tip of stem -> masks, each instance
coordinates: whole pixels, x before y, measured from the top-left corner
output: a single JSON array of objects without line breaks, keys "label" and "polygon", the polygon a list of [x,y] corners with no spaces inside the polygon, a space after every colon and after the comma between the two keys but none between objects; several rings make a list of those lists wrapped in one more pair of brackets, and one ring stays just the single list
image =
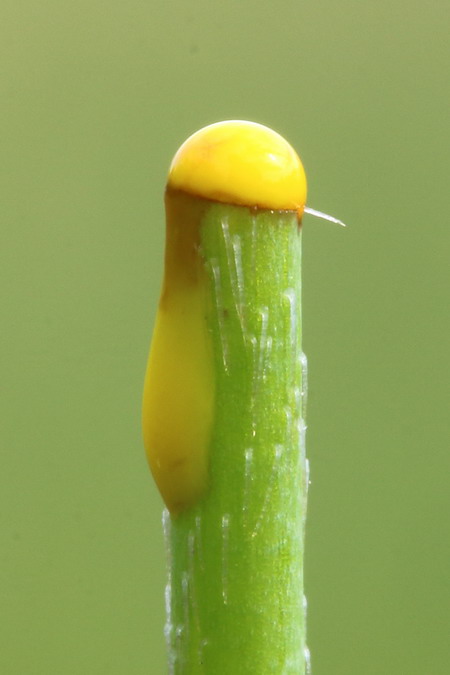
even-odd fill
[{"label": "tip of stem", "polygon": [[205,198],[227,203],[278,210],[296,210],[301,218],[306,198],[306,179],[303,166],[296,152],[284,138],[270,128],[256,123],[239,120],[231,120],[210,125],[196,132],[185,141],[176,153],[171,165],[168,178],[168,186]]}]

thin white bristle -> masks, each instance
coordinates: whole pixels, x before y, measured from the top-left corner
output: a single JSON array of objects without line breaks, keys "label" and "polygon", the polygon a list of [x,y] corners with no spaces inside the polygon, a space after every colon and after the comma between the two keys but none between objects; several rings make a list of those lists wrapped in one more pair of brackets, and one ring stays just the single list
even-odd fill
[{"label": "thin white bristle", "polygon": [[346,224],[340,220],[330,215],[324,213],[315,209],[309,207],[305,207],[304,212],[315,217],[326,220],[344,227],[346,227]]}]

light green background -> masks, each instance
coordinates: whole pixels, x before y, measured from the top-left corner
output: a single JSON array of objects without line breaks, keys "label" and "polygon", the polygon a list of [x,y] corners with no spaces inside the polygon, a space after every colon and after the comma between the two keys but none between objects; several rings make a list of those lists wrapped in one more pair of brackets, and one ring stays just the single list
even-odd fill
[{"label": "light green background", "polygon": [[448,88],[448,39],[450,12],[449,0],[342,0],[261,1],[2,0],[0,11],[0,293],[1,297],[0,370],[0,672],[4,675],[159,675],[166,672],[163,638],[164,551],[160,525],[161,503],[147,471],[140,436],[140,399],[146,356],[161,278],[164,227],[162,197],[168,162],[183,138],[205,124],[225,118],[248,118],[274,126],[296,146],[307,168],[311,205],[347,220],[348,230],[304,218],[304,343],[310,365],[308,453],[313,471],[307,534],[306,586],[309,603],[309,635],[314,675],[449,675],[449,586],[449,321]]}]

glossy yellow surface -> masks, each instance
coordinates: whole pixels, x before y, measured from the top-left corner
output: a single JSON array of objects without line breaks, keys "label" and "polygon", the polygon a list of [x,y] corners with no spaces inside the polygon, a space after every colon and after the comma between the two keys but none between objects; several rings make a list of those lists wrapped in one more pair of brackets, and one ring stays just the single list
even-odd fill
[{"label": "glossy yellow surface", "polygon": [[169,171],[168,186],[209,199],[227,203],[279,210],[296,210],[301,218],[306,201],[307,187],[305,173],[300,159],[288,142],[276,132],[260,124],[244,121],[233,120],[218,123],[205,127],[188,138],[175,155]]},{"label": "glossy yellow surface", "polygon": [[199,222],[203,205],[202,200],[169,190],[166,195],[167,228],[164,282],[153,335],[144,388],[143,417],[144,441],[151,469],[159,490],[170,512],[175,515],[197,502],[206,489],[208,469],[208,448],[213,417],[214,387],[211,340],[206,326],[207,294],[204,265],[199,252]]}]

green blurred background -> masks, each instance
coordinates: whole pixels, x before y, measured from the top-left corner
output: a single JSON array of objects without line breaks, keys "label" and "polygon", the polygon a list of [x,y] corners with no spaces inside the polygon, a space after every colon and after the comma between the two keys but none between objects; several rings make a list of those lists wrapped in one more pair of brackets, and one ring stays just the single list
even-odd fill
[{"label": "green blurred background", "polygon": [[306,217],[304,223],[304,344],[310,366],[308,453],[313,468],[307,534],[306,586],[309,603],[309,637],[314,675],[448,675],[450,462],[448,424],[449,269],[448,182],[448,39],[450,11],[448,0],[311,1],[211,1],[2,0],[0,15],[1,264],[0,475],[0,672],[4,675],[159,675],[166,672],[163,636],[165,565],[160,521],[161,503],[146,466],[140,435],[140,404],[143,375],[161,279],[164,229],[162,197],[168,163],[180,143],[197,128],[220,119],[247,118],[270,125],[287,137],[300,153],[309,175],[309,205],[345,219],[347,230]]}]

